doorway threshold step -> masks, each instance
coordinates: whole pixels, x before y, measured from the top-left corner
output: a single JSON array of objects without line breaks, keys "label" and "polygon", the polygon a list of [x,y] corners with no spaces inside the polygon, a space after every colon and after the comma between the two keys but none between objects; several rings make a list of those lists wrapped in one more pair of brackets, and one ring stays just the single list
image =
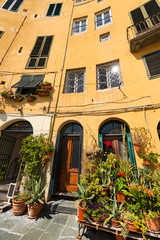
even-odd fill
[{"label": "doorway threshold step", "polygon": [[58,212],[59,213],[63,213],[77,215],[77,204],[78,203],[74,204],[74,201],[67,200],[61,199],[55,199],[53,200],[49,202],[48,201],[46,205],[45,203],[44,210],[51,212],[50,213]]}]

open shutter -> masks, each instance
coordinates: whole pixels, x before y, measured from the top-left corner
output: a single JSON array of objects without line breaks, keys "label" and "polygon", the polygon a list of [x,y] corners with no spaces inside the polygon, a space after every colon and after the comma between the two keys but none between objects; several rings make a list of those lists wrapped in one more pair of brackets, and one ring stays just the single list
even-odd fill
[{"label": "open shutter", "polygon": [[160,74],[160,51],[159,51],[152,53],[145,56],[145,60],[148,67],[148,68],[150,75],[150,76],[154,76],[155,75]]},{"label": "open shutter", "polygon": [[1,7],[4,9],[8,9],[13,2],[15,1],[13,0],[10,0],[6,1],[6,3]]},{"label": "open shutter", "polygon": [[54,16],[59,16],[60,14],[61,9],[62,5],[62,3],[58,3],[56,6],[55,13],[54,11]]},{"label": "open shutter", "polygon": [[103,135],[101,134],[99,134],[99,147],[102,148],[102,153],[104,151],[103,146]]},{"label": "open shutter", "polygon": [[47,36],[45,41],[44,46],[42,51],[41,56],[48,56],[50,48],[52,42],[53,36]]},{"label": "open shutter", "polygon": [[60,134],[57,134],[55,149],[55,151],[53,165],[51,177],[50,187],[49,190],[49,194],[52,195],[53,195],[53,194],[55,190],[55,183],[56,169],[58,157],[58,153],[60,140]]},{"label": "open shutter", "polygon": [[138,175],[137,170],[137,165],[135,157],[133,145],[132,140],[131,133],[127,133],[126,135],[127,137],[127,141],[129,153],[129,155],[131,162],[135,167],[135,174],[133,175],[137,176]]},{"label": "open shutter", "polygon": [[10,87],[15,88],[19,88],[23,87],[28,83],[31,81],[32,77],[32,75],[23,75],[21,78],[21,80],[15,84]]},{"label": "open shutter", "polygon": [[22,3],[24,1],[22,0],[17,0],[10,10],[13,11],[17,11]]},{"label": "open shutter", "polygon": [[148,28],[148,26],[146,22],[144,21],[144,17],[140,8],[138,8],[130,12],[133,22],[135,25],[137,32],[140,32]]},{"label": "open shutter", "polygon": [[79,147],[80,151],[79,149],[79,154],[78,158],[79,156],[78,169],[78,184],[80,180],[81,168],[81,164],[82,158],[81,160],[82,156],[82,152],[83,140],[83,135],[80,135]]},{"label": "open shutter", "polygon": [[44,38],[43,36],[39,37],[38,37],[36,41],[35,45],[30,55],[31,57],[38,56],[39,56],[39,51],[40,53],[41,46],[43,42]]}]

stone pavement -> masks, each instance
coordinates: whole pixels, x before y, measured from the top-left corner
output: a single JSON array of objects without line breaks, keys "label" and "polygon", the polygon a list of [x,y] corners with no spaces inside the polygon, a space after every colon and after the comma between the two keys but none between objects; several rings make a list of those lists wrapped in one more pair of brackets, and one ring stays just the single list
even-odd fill
[{"label": "stone pavement", "polygon": [[[78,228],[76,216],[74,215],[62,213],[55,212],[51,213],[45,209],[42,211],[42,215],[36,219],[27,219],[26,213],[21,216],[14,216],[12,213],[12,209],[8,210],[8,211],[0,213],[0,240],[72,240],[76,240],[76,236],[78,232]],[[93,229],[85,233],[81,240],[115,240],[114,235]]]}]

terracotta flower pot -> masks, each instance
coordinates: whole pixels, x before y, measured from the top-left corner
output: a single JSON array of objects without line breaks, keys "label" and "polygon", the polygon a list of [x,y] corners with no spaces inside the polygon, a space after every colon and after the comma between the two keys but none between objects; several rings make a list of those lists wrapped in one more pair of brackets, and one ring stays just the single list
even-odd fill
[{"label": "terracotta flower pot", "polygon": [[143,159],[143,164],[147,166],[150,166],[151,164],[151,162],[149,160]]},{"label": "terracotta flower pot", "polygon": [[119,221],[114,219],[112,219],[111,222],[113,227],[117,228],[121,226]]},{"label": "terracotta flower pot", "polygon": [[122,202],[126,203],[125,196],[122,192],[118,192],[118,190],[116,194],[117,198],[117,202]]},{"label": "terracotta flower pot", "polygon": [[102,215],[98,220],[93,216],[91,216],[92,220],[95,222],[102,222],[103,220]]},{"label": "terracotta flower pot", "polygon": [[32,102],[35,101],[36,98],[31,96],[30,96],[26,97],[26,98],[28,102]]},{"label": "terracotta flower pot", "polygon": [[142,147],[142,145],[140,144],[133,144],[136,151],[136,152],[140,152]]},{"label": "terracotta flower pot", "polygon": [[136,228],[133,223],[134,222],[127,221],[128,230],[132,232],[138,232],[138,228]]},{"label": "terracotta flower pot", "polygon": [[27,205],[28,207],[28,216],[27,214],[28,218],[36,218],[40,216],[43,205],[44,204],[38,203],[32,205],[31,204]]},{"label": "terracotta flower pot", "polygon": [[79,205],[82,203],[79,203],[78,206],[78,217],[80,221],[85,222],[86,221],[86,217],[85,219],[84,214],[86,213],[86,209],[88,208],[84,208]]},{"label": "terracotta flower pot", "polygon": [[119,235],[115,235],[116,239],[117,240],[125,240],[123,236]]},{"label": "terracotta flower pot", "polygon": [[49,96],[49,93],[47,92],[38,92],[38,95],[41,96]]},{"label": "terracotta flower pot", "polygon": [[26,209],[26,207],[25,200],[17,201],[13,199],[12,200],[12,210],[14,215],[17,216],[18,216],[24,213]]},{"label": "terracotta flower pot", "polygon": [[157,232],[160,231],[160,216],[156,216],[155,218],[147,219],[145,217],[146,225],[149,230]]},{"label": "terracotta flower pot", "polygon": [[104,192],[106,197],[108,197],[108,188],[107,187],[103,187],[102,193],[103,192]]}]

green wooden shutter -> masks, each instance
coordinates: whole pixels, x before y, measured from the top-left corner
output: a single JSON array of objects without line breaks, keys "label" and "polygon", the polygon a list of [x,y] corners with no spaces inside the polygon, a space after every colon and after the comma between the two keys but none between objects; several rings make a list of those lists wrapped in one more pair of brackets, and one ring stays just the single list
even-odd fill
[{"label": "green wooden shutter", "polygon": [[10,6],[14,1],[15,0],[9,0],[7,1],[6,1],[4,5],[1,7],[4,9],[8,9]]},{"label": "green wooden shutter", "polygon": [[149,16],[156,15],[160,10],[159,6],[155,0],[151,0],[153,1],[150,1],[145,4],[144,5],[145,8]]},{"label": "green wooden shutter", "polygon": [[55,4],[50,4],[47,12],[46,16],[52,16],[55,6]]},{"label": "green wooden shutter", "polygon": [[137,165],[135,157],[133,145],[132,140],[131,133],[127,133],[126,136],[127,134],[127,141],[128,145],[129,155],[131,162],[135,167],[135,175],[138,176],[137,169]]},{"label": "green wooden shutter", "polygon": [[44,38],[45,37],[41,36],[37,38],[36,42],[32,51],[30,55],[31,57],[35,57],[39,56],[39,53],[43,42]]},{"label": "green wooden shutter", "polygon": [[54,11],[54,16],[59,16],[60,14],[61,9],[62,5],[62,3],[58,3],[56,6],[55,13]]},{"label": "green wooden shutter", "polygon": [[160,51],[159,51],[152,53],[145,56],[144,55],[146,63],[150,74],[150,76],[154,76],[160,74]]},{"label": "green wooden shutter", "polygon": [[17,11],[22,3],[24,1],[22,0],[17,0],[10,10],[13,11]]},{"label": "green wooden shutter", "polygon": [[42,56],[48,56],[50,48],[52,42],[53,36],[47,36],[45,40],[45,41],[41,55]]},{"label": "green wooden shutter", "polygon": [[103,135],[101,134],[99,134],[99,147],[102,148],[102,153],[104,149],[103,148]]},{"label": "green wooden shutter", "polygon": [[58,153],[60,140],[60,134],[57,134],[55,149],[55,151],[53,165],[51,177],[49,192],[50,195],[54,195],[53,194],[55,190],[55,184],[56,170],[58,169],[56,169],[58,157]]}]

